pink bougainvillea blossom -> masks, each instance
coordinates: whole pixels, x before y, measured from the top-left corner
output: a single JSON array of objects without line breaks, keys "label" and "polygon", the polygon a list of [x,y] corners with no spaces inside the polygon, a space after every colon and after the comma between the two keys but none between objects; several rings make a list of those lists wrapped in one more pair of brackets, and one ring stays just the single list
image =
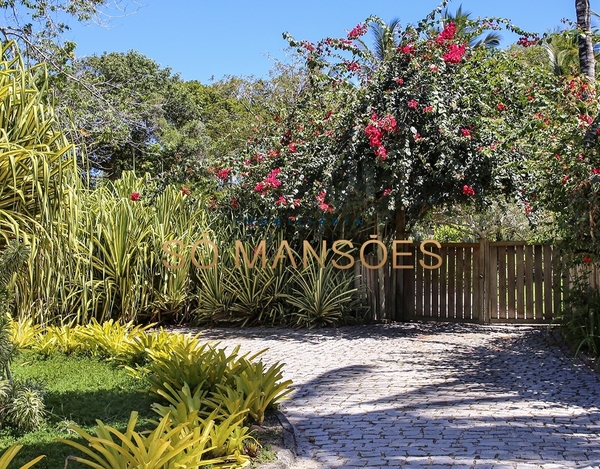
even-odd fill
[{"label": "pink bougainvillea blossom", "polygon": [[384,146],[379,146],[375,151],[375,156],[377,156],[381,162],[386,159],[387,159],[387,151]]},{"label": "pink bougainvillea blossom", "polygon": [[281,168],[274,168],[264,180],[260,182],[255,186],[254,191],[261,193],[263,196],[268,190],[278,188],[283,183],[277,179],[277,175],[281,172]]},{"label": "pink bougainvillea blossom", "polygon": [[402,53],[407,54],[411,54],[414,50],[414,45],[413,43],[409,43],[408,45],[402,46],[398,48]]},{"label": "pink bougainvillea blossom", "polygon": [[462,136],[469,138],[471,138],[472,137],[470,129],[466,128],[462,128],[461,131]]},{"label": "pink bougainvillea blossom", "polygon": [[396,77],[398,78],[394,78],[394,81],[399,84],[401,85],[405,83],[404,82],[403,78]]},{"label": "pink bougainvillea blossom", "polygon": [[354,61],[352,62],[346,62],[346,64],[345,64],[348,71],[355,72],[361,69],[361,65]]},{"label": "pink bougainvillea blossom", "polygon": [[358,38],[367,33],[368,27],[366,24],[360,23],[354,27],[347,35],[348,39],[353,40]]},{"label": "pink bougainvillea blossom", "polygon": [[457,64],[461,62],[466,51],[466,48],[465,44],[460,45],[456,44],[450,44],[449,50],[442,56],[443,60],[448,63]]},{"label": "pink bougainvillea blossom", "polygon": [[445,26],[441,33],[436,37],[435,42],[439,44],[442,44],[453,39],[455,35],[457,30],[455,22],[448,22]]},{"label": "pink bougainvillea blossom", "polygon": [[464,185],[462,189],[462,192],[464,195],[473,196],[475,195],[475,191],[474,188],[468,185]]},{"label": "pink bougainvillea blossom", "polygon": [[416,100],[412,99],[407,104],[409,108],[416,109],[418,108],[419,104]]},{"label": "pink bougainvillea blossom", "polygon": [[583,260],[586,264],[590,264],[591,262],[591,258],[589,256],[585,256],[583,259]]},{"label": "pink bougainvillea blossom", "polygon": [[506,105],[504,103],[500,103],[497,105],[497,109],[500,111],[506,110]]},{"label": "pink bougainvillea blossom", "polygon": [[389,195],[392,191],[390,188],[388,188],[383,191],[383,195],[381,196],[385,197]]},{"label": "pink bougainvillea blossom", "polygon": [[182,195],[186,196],[190,196],[191,195],[191,191],[189,187],[183,186],[181,189]]},{"label": "pink bougainvillea blossom", "polygon": [[316,196],[317,204],[318,208],[323,211],[331,213],[333,209],[330,205],[325,202],[326,192],[327,191],[322,191]]},{"label": "pink bougainvillea blossom", "polygon": [[217,171],[217,178],[223,181],[227,181],[229,179],[229,175],[232,171],[232,169],[230,168],[224,168],[226,169],[221,169]]},{"label": "pink bougainvillea blossom", "polygon": [[279,197],[276,202],[276,205],[284,206],[287,205],[287,201],[284,196],[279,196]]},{"label": "pink bougainvillea blossom", "polygon": [[133,201],[139,201],[140,197],[140,193],[138,192],[132,192],[130,196],[130,200]]}]

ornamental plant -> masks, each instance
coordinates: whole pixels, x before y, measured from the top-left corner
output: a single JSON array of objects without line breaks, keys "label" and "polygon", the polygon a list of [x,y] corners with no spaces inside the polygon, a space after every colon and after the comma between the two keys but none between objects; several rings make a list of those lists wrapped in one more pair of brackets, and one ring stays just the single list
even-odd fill
[{"label": "ornamental plant", "polygon": [[506,26],[527,36],[531,36],[497,19],[469,22],[467,33],[458,34],[456,25],[440,18],[445,3],[415,27],[409,25],[399,32],[400,41],[395,51],[378,61],[360,39],[372,25],[386,26],[380,18],[370,17],[342,38],[327,38],[317,43],[296,40],[287,35],[288,42],[303,56],[309,78],[296,107],[280,112],[258,132],[235,170],[240,182],[234,189],[247,210],[258,210],[283,216],[361,216],[389,227],[388,233],[400,237],[417,221],[433,208],[457,204],[483,203],[491,195],[514,193],[523,184],[516,169],[527,157],[514,143],[526,118],[540,103],[522,98],[525,87],[530,87],[533,73],[510,65],[515,61],[510,51],[494,51],[470,45],[470,39],[486,30]]}]

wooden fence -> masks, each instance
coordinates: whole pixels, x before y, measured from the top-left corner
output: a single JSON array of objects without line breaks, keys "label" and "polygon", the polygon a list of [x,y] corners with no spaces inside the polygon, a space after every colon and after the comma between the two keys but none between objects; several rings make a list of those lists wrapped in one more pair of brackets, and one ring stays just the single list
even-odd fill
[{"label": "wooden fence", "polygon": [[[442,244],[440,249],[429,243],[425,250],[441,257],[440,268],[431,268],[439,263],[439,259],[428,254],[424,254],[417,243],[404,244],[405,255],[401,256],[403,263],[395,268],[389,263],[379,269],[370,269],[360,264],[356,264],[357,285],[362,287],[364,304],[369,307],[371,320],[435,320],[459,322],[492,323],[550,323],[560,310],[564,295],[569,285],[569,276],[566,269],[562,269],[558,249],[549,245],[531,245],[515,242],[489,242],[484,240],[479,243],[462,243]],[[370,265],[377,265],[376,261],[366,259]]]}]

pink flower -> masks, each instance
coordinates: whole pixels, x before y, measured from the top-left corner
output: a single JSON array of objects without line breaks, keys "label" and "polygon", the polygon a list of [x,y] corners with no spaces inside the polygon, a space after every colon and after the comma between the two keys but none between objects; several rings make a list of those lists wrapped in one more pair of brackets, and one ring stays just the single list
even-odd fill
[{"label": "pink flower", "polygon": [[384,118],[379,121],[379,125],[380,124],[383,131],[388,132],[396,131],[397,129],[397,123],[395,119],[391,114],[387,114]]},{"label": "pink flower", "polygon": [[424,113],[433,112],[434,108],[433,106],[427,106],[423,108],[423,111]]},{"label": "pink flower", "polygon": [[471,134],[470,130],[466,128],[462,128],[461,131],[461,132],[464,137],[471,138]]},{"label": "pink flower", "polygon": [[525,213],[528,214],[532,212],[533,210],[534,209],[530,206],[529,202],[526,202],[525,207]]},{"label": "pink flower", "polygon": [[380,160],[381,161],[385,160],[387,157],[387,152],[385,148],[386,147],[380,146],[376,149],[375,153],[375,157],[376,155]]},{"label": "pink flower", "polygon": [[234,209],[239,207],[239,203],[237,199],[234,197],[232,197],[231,200],[231,207],[234,208]]},{"label": "pink flower", "polygon": [[506,109],[506,105],[502,103],[500,103],[497,105],[497,109],[500,111],[502,111]]},{"label": "pink flower", "polygon": [[388,188],[383,191],[383,197],[385,197],[389,195],[392,191],[390,188]]},{"label": "pink flower", "polygon": [[346,65],[347,70],[352,71],[350,72],[355,72],[361,69],[360,65],[356,62],[347,62]]},{"label": "pink flower", "polygon": [[225,168],[227,169],[222,169],[217,172],[217,178],[223,181],[227,181],[229,178],[229,174],[231,173],[232,169],[230,168]]},{"label": "pink flower", "polygon": [[413,99],[408,102],[408,107],[413,109],[417,109],[419,104],[418,103],[417,101]]},{"label": "pink flower", "polygon": [[401,78],[394,78],[394,81],[399,84],[401,85],[404,84],[404,80]]},{"label": "pink flower", "polygon": [[449,41],[453,39],[455,35],[457,30],[455,22],[450,22],[446,25],[442,31],[434,41],[439,44],[443,44],[444,42]]},{"label": "pink flower", "polygon": [[596,175],[600,174],[600,168],[593,168],[592,171],[593,174]]},{"label": "pink flower", "polygon": [[296,207],[296,208],[300,206],[301,200],[302,199],[294,199],[293,202],[294,207]]},{"label": "pink flower", "polygon": [[365,24],[360,23],[354,27],[347,35],[348,39],[352,40],[356,39],[365,34],[366,34],[368,28],[369,27]]},{"label": "pink flower", "polygon": [[139,201],[140,197],[140,193],[138,192],[132,192],[130,196],[130,200],[133,201]]},{"label": "pink flower", "polygon": [[442,57],[445,62],[450,63],[456,64],[460,63],[464,55],[466,50],[466,46],[464,44],[460,45],[454,44],[450,44],[449,50],[445,53]]},{"label": "pink flower", "polygon": [[381,130],[373,124],[366,125],[365,132],[369,139],[369,143],[371,147],[376,147],[381,145],[381,139],[383,135]]},{"label": "pink flower", "polygon": [[589,256],[585,256],[583,260],[586,264],[590,264],[591,262],[591,258]]},{"label": "pink flower", "polygon": [[295,144],[289,144],[288,147],[289,151],[292,153],[296,152],[297,148]]},{"label": "pink flower", "polygon": [[593,122],[593,118],[587,114],[580,114],[578,117],[579,119],[588,124],[590,124]]},{"label": "pink flower", "polygon": [[472,187],[468,185],[464,185],[462,189],[463,196],[464,195],[473,196],[475,195],[475,191]]},{"label": "pink flower", "polygon": [[430,65],[429,68],[430,71],[434,72],[438,72],[439,70],[439,68],[438,67],[434,65]]},{"label": "pink flower", "polygon": [[272,149],[268,151],[268,156],[272,157],[276,157],[280,155],[280,152]]},{"label": "pink flower", "polygon": [[284,206],[287,205],[287,201],[284,196],[281,196],[277,199],[276,204],[276,205],[280,205]]},{"label": "pink flower", "polygon": [[414,50],[414,44],[412,43],[410,43],[404,46],[398,48],[402,53],[407,54],[411,54]]},{"label": "pink flower", "polygon": [[566,175],[562,177],[561,181],[562,185],[566,185],[566,184],[570,178],[570,176],[568,175]]},{"label": "pink flower", "polygon": [[185,186],[184,185],[181,189],[182,195],[186,196],[190,196],[191,194],[191,192],[189,188]]}]

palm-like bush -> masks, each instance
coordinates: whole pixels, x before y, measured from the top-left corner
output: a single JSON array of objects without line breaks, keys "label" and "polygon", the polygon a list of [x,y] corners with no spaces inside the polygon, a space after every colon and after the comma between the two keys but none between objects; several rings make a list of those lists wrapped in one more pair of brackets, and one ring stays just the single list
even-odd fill
[{"label": "palm-like bush", "polygon": [[9,42],[1,45],[0,70],[0,229],[6,239],[8,233],[18,232],[24,228],[31,229],[40,216],[48,220],[58,201],[63,171],[72,165],[74,156],[73,147],[60,129],[52,107],[48,100],[47,86],[48,82],[47,69],[41,64],[27,69],[15,43]]}]

